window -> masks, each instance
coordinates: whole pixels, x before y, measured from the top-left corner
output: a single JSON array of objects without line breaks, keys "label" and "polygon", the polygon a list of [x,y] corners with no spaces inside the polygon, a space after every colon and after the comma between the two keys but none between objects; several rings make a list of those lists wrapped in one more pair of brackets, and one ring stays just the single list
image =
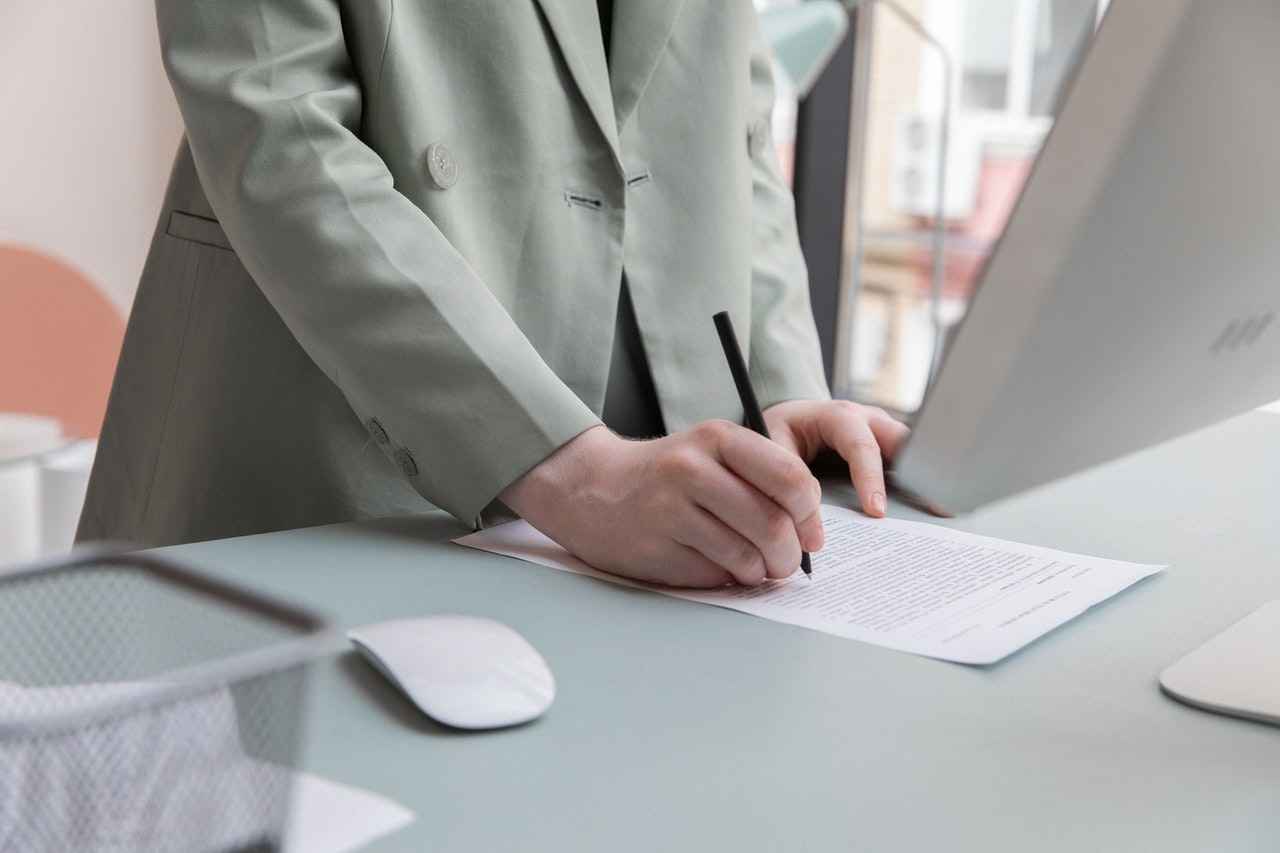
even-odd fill
[{"label": "window", "polygon": [[1045,120],[1053,116],[1064,84],[1104,5],[1096,0],[961,0],[945,6],[933,2],[926,11],[928,19],[949,34],[949,47],[957,57],[960,114],[971,119],[1001,117],[1009,121],[1026,121],[1043,132]]},{"label": "window", "polygon": [[852,147],[860,178],[851,192],[847,221],[843,327],[839,331],[833,382],[835,393],[907,413],[917,408],[947,332],[962,317],[974,281],[1000,232],[1051,122],[1062,91],[1105,6],[1105,0],[879,0],[863,7],[857,29],[860,55]]}]

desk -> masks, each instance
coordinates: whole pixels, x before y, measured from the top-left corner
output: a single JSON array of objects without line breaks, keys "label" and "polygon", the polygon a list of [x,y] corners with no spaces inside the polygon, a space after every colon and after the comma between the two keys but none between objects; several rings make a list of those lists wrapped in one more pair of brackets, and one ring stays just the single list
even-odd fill
[{"label": "desk", "polygon": [[[939,662],[464,549],[447,542],[463,529],[442,514],[335,526],[168,548],[168,555],[325,612],[342,628],[386,618],[440,612],[476,613],[508,622],[541,649],[559,679],[559,696],[547,716],[523,728],[475,735],[443,730],[422,718],[345,646],[317,666],[304,766],[315,772],[390,795],[416,811],[417,823],[373,846],[378,851],[1234,851],[1280,850],[1280,729],[1186,708],[1160,694],[1155,677],[1163,667],[1267,601],[1280,598],[1280,415],[1258,412],[946,523],[966,530],[1115,558],[1171,564],[1165,573],[1135,586],[995,666],[977,668]],[[896,505],[894,516],[919,517]]]}]

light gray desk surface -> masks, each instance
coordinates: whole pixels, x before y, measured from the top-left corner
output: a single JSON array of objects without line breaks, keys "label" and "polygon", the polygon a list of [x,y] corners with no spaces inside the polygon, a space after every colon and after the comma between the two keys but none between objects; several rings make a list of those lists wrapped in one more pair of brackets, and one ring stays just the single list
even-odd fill
[{"label": "light gray desk surface", "polygon": [[[392,796],[418,813],[414,825],[372,846],[378,851],[1280,851],[1280,729],[1194,710],[1163,696],[1155,680],[1160,669],[1264,603],[1280,597],[1280,415],[1259,412],[945,523],[966,530],[1096,555],[1171,566],[996,665],[979,668],[940,662],[464,549],[447,541],[464,530],[443,514],[337,526],[169,548],[170,556],[326,613],[339,629],[387,618],[434,613],[471,613],[505,620],[539,647],[558,677],[559,696],[546,717],[522,728],[473,735],[444,730],[421,717],[342,643],[316,667],[304,765],[314,772]],[[894,516],[919,517],[895,504]]]}]

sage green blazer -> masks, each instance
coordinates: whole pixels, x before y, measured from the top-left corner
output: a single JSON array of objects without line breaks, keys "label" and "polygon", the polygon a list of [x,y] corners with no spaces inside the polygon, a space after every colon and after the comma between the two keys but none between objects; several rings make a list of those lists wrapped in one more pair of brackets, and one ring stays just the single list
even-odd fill
[{"label": "sage green blazer", "polygon": [[79,536],[169,544],[440,507],[473,524],[501,489],[575,435],[600,421],[621,278],[625,272],[665,422],[672,432],[714,416],[740,420],[742,413],[710,318],[723,309],[735,318],[762,403],[827,396],[789,192],[779,172],[768,133],[773,96],[768,57],[751,0],[617,0],[607,64],[594,0],[156,0],[163,58],[187,126],[130,319],[89,490]]}]

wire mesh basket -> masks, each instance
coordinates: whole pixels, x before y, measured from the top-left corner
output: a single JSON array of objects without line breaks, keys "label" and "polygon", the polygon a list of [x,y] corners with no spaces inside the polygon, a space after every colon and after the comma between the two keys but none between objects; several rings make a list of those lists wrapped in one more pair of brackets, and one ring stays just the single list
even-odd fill
[{"label": "wire mesh basket", "polygon": [[162,559],[139,555],[86,555],[0,575],[0,851],[230,851],[278,849],[282,840],[302,727],[308,664],[320,654],[328,632],[315,616],[200,576]]}]

